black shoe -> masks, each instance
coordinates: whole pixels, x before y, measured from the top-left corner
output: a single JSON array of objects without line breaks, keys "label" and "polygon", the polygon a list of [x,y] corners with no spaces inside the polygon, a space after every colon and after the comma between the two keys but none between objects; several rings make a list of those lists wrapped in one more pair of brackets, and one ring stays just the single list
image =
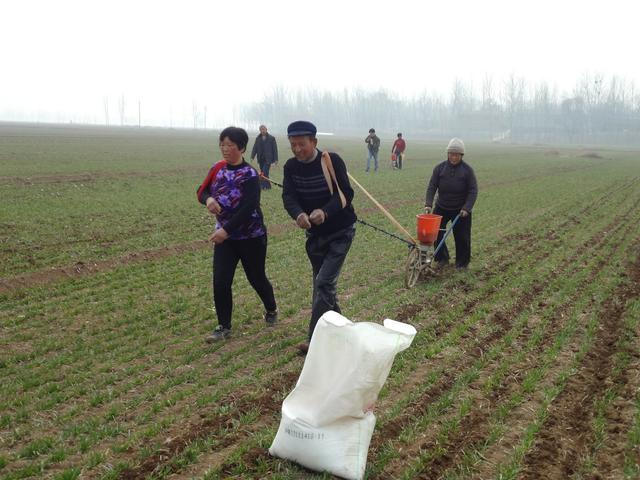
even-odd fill
[{"label": "black shoe", "polygon": [[309,347],[309,343],[305,342],[302,343],[297,345],[297,348],[299,352],[299,355],[303,356],[307,354]]},{"label": "black shoe", "polygon": [[468,269],[468,265],[457,265],[456,268],[456,270],[461,271],[467,271]]},{"label": "black shoe", "polygon": [[449,263],[449,261],[447,260],[442,260],[438,261],[434,261],[432,264],[432,268],[436,270],[442,270],[448,267]]},{"label": "black shoe", "polygon": [[205,338],[206,343],[214,343],[223,340],[225,340],[231,336],[231,329],[223,327],[222,325],[218,325],[211,335]]},{"label": "black shoe", "polygon": [[278,310],[276,309],[275,311],[271,312],[267,311],[266,313],[265,311],[264,319],[268,327],[269,326],[273,326],[277,323],[278,317]]}]

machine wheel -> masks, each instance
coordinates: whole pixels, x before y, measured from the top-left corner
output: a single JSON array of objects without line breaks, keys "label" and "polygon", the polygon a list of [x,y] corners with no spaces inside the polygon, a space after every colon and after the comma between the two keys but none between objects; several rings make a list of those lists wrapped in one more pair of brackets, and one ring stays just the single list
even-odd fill
[{"label": "machine wheel", "polygon": [[418,248],[411,248],[408,255],[406,263],[405,276],[405,286],[408,288],[413,288],[416,284],[419,278],[421,269],[420,262],[420,253]]}]

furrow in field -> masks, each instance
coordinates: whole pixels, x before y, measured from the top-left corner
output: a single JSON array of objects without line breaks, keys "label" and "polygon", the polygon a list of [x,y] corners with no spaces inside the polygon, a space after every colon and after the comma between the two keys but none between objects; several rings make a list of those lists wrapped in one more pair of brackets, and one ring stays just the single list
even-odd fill
[{"label": "furrow in field", "polygon": [[532,449],[525,455],[521,475],[523,479],[546,478],[567,478],[578,473],[582,461],[589,455],[594,443],[594,401],[603,395],[604,391],[617,382],[612,373],[619,338],[624,326],[623,319],[626,303],[640,297],[640,258],[629,267],[628,274],[632,280],[621,284],[605,302],[599,314],[600,324],[592,345],[581,362],[576,373],[567,382],[563,389],[550,406],[549,414]]},{"label": "furrow in field", "polygon": [[[451,453],[446,456],[450,461],[441,461],[432,463],[420,470],[424,478],[435,478],[457,465],[458,470],[468,473],[475,471],[474,478],[488,478],[496,475],[494,465],[509,456],[509,450],[518,435],[514,433],[542,402],[540,398],[533,400],[513,392],[513,386],[518,387],[518,382],[530,371],[535,373],[539,366],[550,362],[544,359],[542,348],[554,348],[559,339],[565,339],[571,327],[579,333],[584,327],[579,320],[594,308],[593,297],[612,277],[603,274],[598,260],[591,260],[589,265],[579,266],[575,275],[580,275],[581,279],[575,287],[570,282],[566,283],[573,289],[569,293],[573,298],[566,303],[553,306],[550,318],[545,320],[544,331],[545,341],[528,354],[524,361],[510,368],[510,372],[504,372],[501,377],[516,380],[502,385],[496,392],[518,399],[517,404],[500,407],[498,418],[494,418],[490,424],[483,423],[485,436],[476,436],[474,441],[468,440],[474,437],[473,432],[461,428],[457,436],[447,439],[451,442],[447,448]],[[549,366],[545,375],[541,380],[548,383],[550,378],[557,378],[558,372],[569,367],[573,358],[572,352],[578,350],[581,338],[573,334],[574,339],[568,343]],[[632,229],[626,227],[619,239],[606,246],[611,251],[618,249],[625,239],[628,239]],[[501,432],[507,418],[512,429],[506,439],[501,437]],[[494,450],[484,451],[496,443]],[[448,477],[458,479],[449,472]],[[476,410],[472,407],[472,418]],[[544,478],[562,478],[550,476]],[[521,333],[531,334],[525,330]],[[599,282],[596,288],[594,281]],[[516,413],[509,412],[512,408]]]},{"label": "furrow in field", "polygon": [[[580,255],[584,255],[589,250],[580,249],[576,250],[581,253],[576,253],[562,262],[560,268],[555,268],[542,280],[534,284],[531,295],[526,295],[516,303],[516,307],[513,312],[513,317],[517,316],[536,300],[542,289],[537,286],[544,285],[546,287],[557,277],[570,272],[569,266],[575,263],[578,259]],[[602,234],[598,233],[588,240],[583,245],[584,248],[591,246],[592,249],[597,247],[598,241],[595,239],[602,238]],[[474,436],[470,434],[468,428],[460,439],[465,443],[472,443]],[[418,411],[426,406],[422,402],[418,402],[419,407],[415,412],[411,410],[405,414],[410,418],[414,416]],[[602,231],[611,233],[611,227],[616,223],[615,220]],[[467,420],[474,424],[478,423],[473,416]],[[401,458],[406,458],[411,455],[411,451],[406,452]],[[447,464],[440,462],[438,468],[445,468]],[[402,460],[398,462],[402,465]],[[433,470],[430,474],[434,474]],[[461,428],[460,432],[464,431]]]},{"label": "furrow in field", "polygon": [[[601,237],[600,233],[587,240],[586,244],[589,244],[594,245],[594,249],[595,247],[597,242],[594,241],[596,237]],[[228,472],[233,470],[232,469],[233,465],[227,465],[226,470],[223,470]],[[571,263],[571,259],[569,259],[562,262],[566,265],[565,266]],[[558,274],[557,270],[553,272],[552,271],[552,276],[554,276]],[[605,231],[606,231],[610,228],[611,224],[605,227]],[[246,459],[249,463],[253,463]],[[385,478],[384,476],[381,478]],[[374,438],[375,440],[375,435]]]}]

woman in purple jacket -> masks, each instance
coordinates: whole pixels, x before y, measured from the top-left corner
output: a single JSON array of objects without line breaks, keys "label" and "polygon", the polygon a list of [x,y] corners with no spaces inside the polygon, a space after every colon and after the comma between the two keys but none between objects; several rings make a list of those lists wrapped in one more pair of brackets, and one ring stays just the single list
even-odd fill
[{"label": "woman in purple jacket", "polygon": [[230,337],[233,302],[232,295],[232,285],[237,263],[241,262],[249,282],[261,299],[265,308],[265,321],[269,326],[277,322],[277,309],[272,286],[265,273],[265,265],[267,245],[267,234],[260,205],[260,189],[258,172],[242,158],[248,143],[248,134],[243,128],[229,127],[222,131],[219,137],[219,145],[226,164],[217,173],[207,188],[203,189],[199,199],[217,219],[215,231],[208,239],[214,243],[213,262],[213,297],[219,324],[205,341],[212,343]]}]

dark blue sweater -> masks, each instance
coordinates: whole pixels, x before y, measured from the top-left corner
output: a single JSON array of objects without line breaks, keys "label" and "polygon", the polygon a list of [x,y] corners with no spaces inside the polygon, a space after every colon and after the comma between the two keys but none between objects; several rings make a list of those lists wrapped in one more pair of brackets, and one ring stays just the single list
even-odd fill
[{"label": "dark blue sweater", "polygon": [[322,152],[318,152],[316,158],[308,163],[303,163],[295,158],[289,158],[284,167],[283,193],[282,197],[285,208],[292,218],[296,219],[303,212],[309,214],[316,209],[322,209],[326,215],[326,220],[320,225],[313,225],[308,233],[322,235],[334,233],[351,225],[356,221],[356,215],[352,205],[354,193],[349,181],[344,161],[336,153],[330,153],[337,181],[347,201],[347,205],[343,209],[335,184],[333,195],[331,194],[322,170],[321,159]]}]

